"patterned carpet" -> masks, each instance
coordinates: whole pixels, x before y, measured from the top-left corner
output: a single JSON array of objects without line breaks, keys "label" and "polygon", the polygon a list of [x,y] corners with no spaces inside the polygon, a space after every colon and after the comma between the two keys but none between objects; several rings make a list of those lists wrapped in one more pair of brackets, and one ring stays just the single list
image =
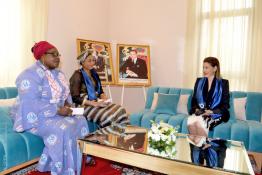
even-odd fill
[{"label": "patterned carpet", "polygon": [[[162,175],[161,173],[157,173],[149,171],[136,168],[121,164],[116,163],[100,158],[95,158],[95,165],[90,166],[83,164],[82,171],[82,175],[88,174],[89,175]],[[48,172],[42,173],[36,170],[35,169],[35,164],[33,169],[31,166],[30,171],[29,169],[27,173],[22,173],[23,175],[25,174],[28,175],[50,175],[50,172]],[[16,173],[18,174],[12,174],[15,175],[20,175],[21,173]]]}]

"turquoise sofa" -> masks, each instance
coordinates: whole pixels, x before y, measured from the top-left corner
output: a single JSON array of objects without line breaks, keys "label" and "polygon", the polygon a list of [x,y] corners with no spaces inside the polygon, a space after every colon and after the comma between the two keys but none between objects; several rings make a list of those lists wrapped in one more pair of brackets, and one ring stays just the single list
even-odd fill
[{"label": "turquoise sofa", "polygon": [[[44,145],[42,139],[32,134],[27,132],[19,133],[13,131],[13,122],[9,115],[9,111],[10,107],[8,106],[0,106],[0,173],[5,170],[20,164],[30,161],[39,157],[42,152]],[[15,98],[17,95],[17,89],[13,87],[9,87],[5,88],[0,88],[0,99],[6,99]]]},{"label": "turquoise sofa", "polygon": [[[243,92],[235,91],[230,93],[230,119],[227,123],[223,123],[215,127],[213,131],[209,132],[209,137],[215,138],[219,138],[232,140],[236,140],[244,142],[245,148],[249,151],[262,153],[262,125],[261,121],[262,113],[262,93],[250,92]],[[187,126],[187,121],[188,115],[182,114],[177,113],[176,115],[164,114],[157,114],[150,110],[153,100],[154,92],[168,94],[190,94],[187,106],[189,112],[193,90],[191,89],[172,88],[160,87],[150,87],[147,92],[147,98],[145,108],[139,112],[133,113],[130,116],[131,124],[134,125],[149,128],[151,127],[151,120],[158,122],[162,120],[174,126],[179,126],[179,132],[188,133]],[[247,97],[246,108],[246,121],[236,119],[233,104],[233,99],[242,97]]]}]

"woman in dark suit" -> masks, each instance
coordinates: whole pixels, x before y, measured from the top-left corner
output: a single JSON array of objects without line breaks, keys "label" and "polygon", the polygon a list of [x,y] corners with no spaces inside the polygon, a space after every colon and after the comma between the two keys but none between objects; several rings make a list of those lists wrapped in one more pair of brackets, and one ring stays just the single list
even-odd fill
[{"label": "woman in dark suit", "polygon": [[[203,77],[197,79],[195,84],[190,113],[192,115],[188,119],[188,124],[187,122],[189,133],[192,135],[200,136],[204,136],[203,138],[208,136],[208,131],[213,129],[216,126],[223,122],[228,122],[230,115],[228,110],[229,108],[229,84],[228,80],[221,78],[220,73],[220,65],[218,59],[214,57],[206,57],[203,62]],[[191,136],[191,140],[195,144],[201,146],[205,140],[201,141],[201,137],[197,137]]]}]

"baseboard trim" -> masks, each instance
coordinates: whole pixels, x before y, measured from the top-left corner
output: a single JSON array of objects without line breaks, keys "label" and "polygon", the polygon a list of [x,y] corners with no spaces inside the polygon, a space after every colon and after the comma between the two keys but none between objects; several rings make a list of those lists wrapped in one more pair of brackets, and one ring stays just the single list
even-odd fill
[{"label": "baseboard trim", "polygon": [[5,175],[13,172],[28,166],[37,162],[38,162],[39,158],[37,158],[26,162],[13,167],[5,170],[1,172],[0,171],[0,175]]}]

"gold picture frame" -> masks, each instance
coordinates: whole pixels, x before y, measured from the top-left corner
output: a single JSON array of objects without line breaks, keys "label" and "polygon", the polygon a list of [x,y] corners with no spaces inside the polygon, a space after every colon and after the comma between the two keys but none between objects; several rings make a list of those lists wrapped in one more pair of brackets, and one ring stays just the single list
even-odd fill
[{"label": "gold picture frame", "polygon": [[87,49],[92,49],[97,52],[97,60],[95,66],[95,68],[98,74],[101,81],[102,85],[110,85],[115,83],[114,72],[113,68],[112,55],[111,47],[110,43],[106,42],[92,40],[78,39],[77,40],[77,53],[78,55]]},{"label": "gold picture frame", "polygon": [[151,85],[151,81],[150,56],[150,47],[147,45],[122,44],[121,44],[117,44],[117,67],[116,78],[116,82],[118,85],[137,86],[149,86]]}]

